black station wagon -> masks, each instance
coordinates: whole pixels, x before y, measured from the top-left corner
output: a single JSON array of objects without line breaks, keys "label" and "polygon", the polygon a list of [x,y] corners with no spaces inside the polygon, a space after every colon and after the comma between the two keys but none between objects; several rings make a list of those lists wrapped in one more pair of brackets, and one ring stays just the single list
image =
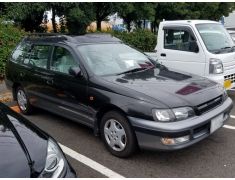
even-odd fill
[{"label": "black station wagon", "polygon": [[31,36],[24,38],[11,55],[6,68],[6,85],[12,89],[14,97],[17,101],[21,111],[25,114],[30,114],[35,106],[86,125],[94,129],[94,133],[101,136],[107,149],[114,155],[121,157],[126,157],[132,154],[137,147],[155,150],[174,150],[187,147],[205,138],[221,127],[228,118],[232,105],[232,101],[222,86],[206,78],[170,69],[152,60],[143,53],[125,44],[120,40],[109,35],[101,34],[89,34],[81,36],[55,35],[49,36]]}]

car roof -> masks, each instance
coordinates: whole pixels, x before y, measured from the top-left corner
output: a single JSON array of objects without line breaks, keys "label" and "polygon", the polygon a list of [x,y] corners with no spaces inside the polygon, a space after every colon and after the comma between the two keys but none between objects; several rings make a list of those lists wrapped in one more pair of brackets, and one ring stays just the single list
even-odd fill
[{"label": "car roof", "polygon": [[37,42],[41,42],[46,43],[44,42],[61,43],[59,42],[78,44],[78,45],[83,44],[88,44],[107,43],[113,43],[122,42],[121,40],[109,34],[97,33],[92,33],[78,36],[70,35],[66,35],[54,34],[46,33],[43,35],[39,35],[41,34],[35,35],[33,34],[25,37],[26,42],[27,41],[36,43]]},{"label": "car roof", "polygon": [[199,24],[206,24],[210,23],[211,25],[211,23],[216,24],[222,24],[220,23],[215,21],[207,20],[175,20],[171,21],[162,21],[161,23],[165,25],[180,24],[188,24],[186,25],[190,24],[194,24],[192,25]]}]

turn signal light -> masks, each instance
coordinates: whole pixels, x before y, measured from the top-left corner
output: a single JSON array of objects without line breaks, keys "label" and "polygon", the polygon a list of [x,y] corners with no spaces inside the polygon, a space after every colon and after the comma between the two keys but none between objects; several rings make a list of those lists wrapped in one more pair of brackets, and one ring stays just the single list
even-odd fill
[{"label": "turn signal light", "polygon": [[163,137],[162,136],[161,141],[164,145],[174,145],[183,143],[189,141],[190,137],[191,136],[187,135],[185,136],[174,138]]}]

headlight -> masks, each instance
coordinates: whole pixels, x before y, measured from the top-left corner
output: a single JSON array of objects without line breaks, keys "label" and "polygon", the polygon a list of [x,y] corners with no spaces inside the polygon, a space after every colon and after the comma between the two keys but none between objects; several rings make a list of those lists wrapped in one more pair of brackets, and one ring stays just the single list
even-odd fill
[{"label": "headlight", "polygon": [[155,120],[164,122],[173,121],[175,118],[173,112],[169,109],[154,109],[153,112],[153,116]]},{"label": "headlight", "polygon": [[216,59],[212,59],[214,58],[210,59],[209,72],[211,74],[219,74],[223,73],[224,69],[223,71],[223,65],[221,61],[222,60]]},{"label": "headlight", "polygon": [[177,121],[186,119],[195,115],[193,109],[189,107],[181,107],[179,108],[175,108],[171,110],[169,109],[154,109],[153,112],[153,118],[157,121],[167,122],[172,121]]},{"label": "headlight", "polygon": [[45,167],[40,177],[45,178],[56,178],[61,177],[64,175],[65,171],[65,160],[61,151],[56,143],[50,139],[48,141],[47,155]]},{"label": "headlight", "polygon": [[176,118],[176,120],[182,120],[186,119],[195,115],[194,112],[194,110],[192,108],[188,107],[180,107],[182,108],[177,108],[173,109],[174,114]]}]

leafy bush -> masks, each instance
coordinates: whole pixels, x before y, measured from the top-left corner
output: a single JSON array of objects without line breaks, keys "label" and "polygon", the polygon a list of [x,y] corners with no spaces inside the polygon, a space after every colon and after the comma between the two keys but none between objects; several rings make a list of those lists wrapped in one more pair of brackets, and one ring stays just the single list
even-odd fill
[{"label": "leafy bush", "polygon": [[11,24],[7,24],[0,20],[0,78],[4,76],[5,70],[5,65],[6,61],[14,48],[21,39],[25,33],[24,31],[19,29]]},{"label": "leafy bush", "polygon": [[120,39],[124,42],[145,52],[152,52],[154,49],[156,45],[157,37],[155,34],[148,30],[138,29],[136,31],[128,33],[129,32],[117,32],[115,31],[111,33],[114,36]]}]

